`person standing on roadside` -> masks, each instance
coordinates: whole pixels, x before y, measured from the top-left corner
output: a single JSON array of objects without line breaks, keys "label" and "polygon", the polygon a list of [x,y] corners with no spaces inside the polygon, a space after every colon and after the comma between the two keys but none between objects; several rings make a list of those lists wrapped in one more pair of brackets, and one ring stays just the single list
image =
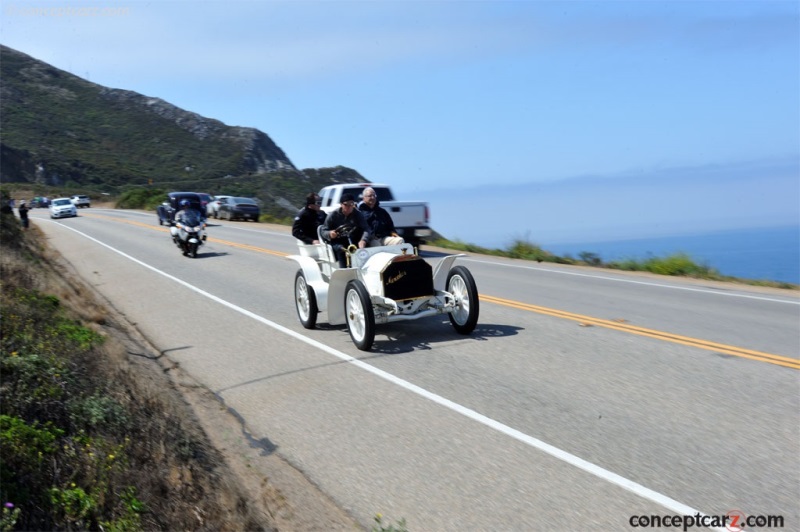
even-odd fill
[{"label": "person standing on roadside", "polygon": [[292,235],[306,245],[319,244],[317,228],[325,222],[325,214],[321,209],[321,200],[320,196],[312,192],[307,195],[306,200],[306,206],[300,210],[294,220],[292,227]]},{"label": "person standing on roadside", "polygon": [[18,211],[22,226],[27,229],[29,225],[28,210],[29,210],[24,200],[19,203]]}]

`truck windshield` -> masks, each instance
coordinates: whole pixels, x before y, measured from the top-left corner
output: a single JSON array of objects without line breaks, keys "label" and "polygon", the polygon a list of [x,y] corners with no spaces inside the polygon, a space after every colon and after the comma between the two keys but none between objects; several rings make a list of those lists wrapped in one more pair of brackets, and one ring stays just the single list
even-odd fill
[{"label": "truck windshield", "polygon": [[[388,202],[394,200],[391,191],[388,187],[373,187],[376,193],[379,202]],[[353,187],[351,188],[345,188],[342,190],[342,194],[349,193],[356,197],[357,201],[361,201],[362,199],[363,190],[367,187]]]}]

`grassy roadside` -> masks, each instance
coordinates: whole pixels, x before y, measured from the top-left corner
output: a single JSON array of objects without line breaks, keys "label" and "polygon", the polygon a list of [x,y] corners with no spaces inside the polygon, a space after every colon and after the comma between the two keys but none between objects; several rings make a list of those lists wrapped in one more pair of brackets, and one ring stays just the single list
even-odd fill
[{"label": "grassy roadside", "polygon": [[116,328],[85,288],[65,281],[54,269],[41,235],[34,226],[23,232],[16,216],[0,215],[0,309],[0,484],[0,530],[98,530],[115,531],[158,530],[274,530],[268,516],[254,513],[218,451],[211,445],[189,409],[159,371],[132,362],[124,346],[107,331]]},{"label": "grassy roadside", "polygon": [[669,276],[675,276],[777,288],[796,290],[800,289],[800,285],[785,282],[745,279],[722,275],[716,270],[708,266],[696,263],[690,256],[684,253],[677,253],[659,257],[650,257],[646,259],[628,259],[619,261],[605,262],[595,253],[584,251],[579,254],[578,258],[557,256],[532,243],[517,239],[506,249],[491,249],[457,241],[451,241],[444,238],[438,238],[430,242],[431,245],[448,249],[533,261],[596,267],[625,271],[637,271]]}]

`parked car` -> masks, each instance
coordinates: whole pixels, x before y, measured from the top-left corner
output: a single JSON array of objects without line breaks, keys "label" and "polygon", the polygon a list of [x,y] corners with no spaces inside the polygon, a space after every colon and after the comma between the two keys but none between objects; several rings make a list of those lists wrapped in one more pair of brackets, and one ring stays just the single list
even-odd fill
[{"label": "parked car", "polygon": [[78,208],[90,208],[90,200],[89,196],[85,195],[73,195],[70,199],[73,204]]},{"label": "parked car", "polygon": [[48,207],[51,201],[46,197],[39,196],[35,196],[31,201],[29,205],[30,208],[43,207]]},{"label": "parked car", "polygon": [[260,214],[260,208],[255,199],[240,197],[228,197],[220,200],[218,215],[220,219],[234,220],[238,219],[258,221]]},{"label": "parked car", "polygon": [[205,214],[200,196],[196,193],[190,192],[170,192],[163,203],[157,207],[157,213],[159,225],[170,225],[173,221],[175,213],[179,210],[179,202],[185,199],[190,202],[190,207],[196,210],[203,215]]},{"label": "parked car", "polygon": [[207,216],[210,217],[218,218],[219,208],[220,203],[222,199],[233,197],[228,195],[218,195],[213,197],[212,201],[209,202],[206,208]]},{"label": "parked car", "polygon": [[51,201],[49,207],[50,213],[50,217],[53,218],[73,217],[77,216],[77,209],[70,199],[71,198],[56,198]]}]

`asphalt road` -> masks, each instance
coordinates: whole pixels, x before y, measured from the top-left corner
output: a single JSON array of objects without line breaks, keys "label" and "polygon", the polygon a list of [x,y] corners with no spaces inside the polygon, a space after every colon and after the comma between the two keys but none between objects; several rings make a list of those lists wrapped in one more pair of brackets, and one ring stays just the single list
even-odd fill
[{"label": "asphalt road", "polygon": [[[44,230],[54,247],[159,348],[240,414],[266,453],[279,453],[368,528],[377,512],[392,521],[404,517],[411,531],[640,529],[657,517],[683,527],[691,519],[724,526],[715,516],[778,516],[786,529],[800,529],[800,301],[792,292],[473,256],[456,260],[473,271],[481,296],[481,316],[473,336],[457,336],[446,316],[379,326],[372,352],[357,351],[344,327],[322,324],[310,331],[301,328],[292,302],[296,263],[284,257],[297,249],[287,229],[245,222],[210,222],[208,242],[197,259],[184,258],[151,212],[82,209],[77,218],[50,221],[45,210],[31,210],[33,222]],[[427,251],[426,258],[435,263],[440,254]]]}]

